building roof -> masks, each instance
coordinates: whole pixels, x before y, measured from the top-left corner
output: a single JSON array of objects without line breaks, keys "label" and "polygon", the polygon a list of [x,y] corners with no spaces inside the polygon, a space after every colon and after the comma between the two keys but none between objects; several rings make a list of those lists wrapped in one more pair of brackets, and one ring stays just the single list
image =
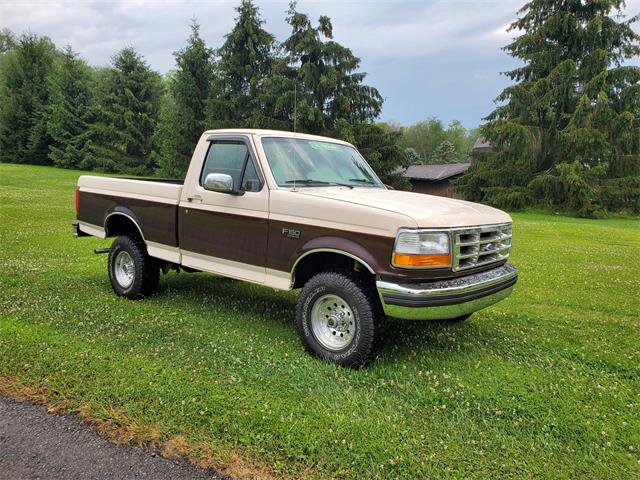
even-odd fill
[{"label": "building roof", "polygon": [[465,173],[469,168],[471,164],[469,163],[457,163],[453,164],[416,165],[409,166],[406,171],[402,172],[404,177],[419,180],[424,180],[437,181],[449,178]]},{"label": "building roof", "polygon": [[491,151],[492,147],[489,141],[482,137],[478,137],[473,146],[473,150],[476,151]]}]

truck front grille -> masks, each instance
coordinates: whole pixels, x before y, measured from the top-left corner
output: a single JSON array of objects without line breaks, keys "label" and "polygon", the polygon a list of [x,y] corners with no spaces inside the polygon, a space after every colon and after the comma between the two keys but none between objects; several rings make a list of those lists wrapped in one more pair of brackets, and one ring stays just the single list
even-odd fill
[{"label": "truck front grille", "polygon": [[453,230],[453,271],[457,271],[469,269],[505,260],[509,255],[511,247],[512,235],[512,224],[506,224],[476,227],[457,230]]}]

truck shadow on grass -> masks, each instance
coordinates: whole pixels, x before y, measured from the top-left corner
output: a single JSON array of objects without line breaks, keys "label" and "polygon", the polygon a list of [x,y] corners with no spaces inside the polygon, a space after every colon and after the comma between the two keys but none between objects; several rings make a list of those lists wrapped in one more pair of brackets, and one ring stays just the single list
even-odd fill
[{"label": "truck shadow on grass", "polygon": [[[167,302],[183,311],[189,311],[194,314],[210,316],[213,321],[215,316],[230,317],[238,315],[277,325],[292,335],[286,335],[296,347],[298,342],[295,336],[295,305],[298,292],[284,292],[223,277],[206,274],[181,274],[167,276],[162,279],[160,289],[152,301],[157,302]],[[464,351],[477,348],[483,349],[483,345],[499,343],[499,339],[473,319],[460,323],[451,323],[444,321],[417,321],[388,319],[389,324],[385,348],[380,359],[384,363],[386,359],[402,360],[409,359],[415,355],[446,354],[456,355]]]}]

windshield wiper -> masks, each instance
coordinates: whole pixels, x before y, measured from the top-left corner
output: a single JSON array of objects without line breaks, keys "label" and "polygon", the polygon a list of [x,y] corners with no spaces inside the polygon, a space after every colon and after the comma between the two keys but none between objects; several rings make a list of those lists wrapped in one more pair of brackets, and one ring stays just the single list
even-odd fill
[{"label": "windshield wiper", "polygon": [[373,181],[368,179],[362,178],[351,178],[353,179],[349,179],[349,181],[354,182],[360,183],[373,185],[377,185],[376,182]]},{"label": "windshield wiper", "polygon": [[322,185],[335,185],[348,187],[352,189],[354,188],[353,185],[337,182],[331,182],[319,180],[311,179],[301,179],[291,180],[284,182],[287,184],[304,184],[309,185],[313,184]]}]

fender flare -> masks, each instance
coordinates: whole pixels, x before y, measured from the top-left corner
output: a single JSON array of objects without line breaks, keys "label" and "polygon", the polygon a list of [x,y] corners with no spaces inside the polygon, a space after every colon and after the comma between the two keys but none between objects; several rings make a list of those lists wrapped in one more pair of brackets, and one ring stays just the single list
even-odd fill
[{"label": "fender flare", "polygon": [[108,228],[109,219],[115,216],[122,216],[127,218],[134,224],[138,231],[142,239],[146,242],[144,235],[140,226],[139,221],[134,213],[130,210],[124,207],[116,207],[113,211],[107,214],[104,221],[104,228],[106,236],[108,237],[110,236]]},{"label": "fender flare", "polygon": [[292,279],[296,269],[301,260],[310,255],[324,252],[340,254],[352,258],[364,266],[371,274],[375,275],[378,263],[366,248],[354,241],[335,236],[326,236],[322,237],[317,237],[305,243],[300,250],[300,254],[297,257],[291,268]]}]

